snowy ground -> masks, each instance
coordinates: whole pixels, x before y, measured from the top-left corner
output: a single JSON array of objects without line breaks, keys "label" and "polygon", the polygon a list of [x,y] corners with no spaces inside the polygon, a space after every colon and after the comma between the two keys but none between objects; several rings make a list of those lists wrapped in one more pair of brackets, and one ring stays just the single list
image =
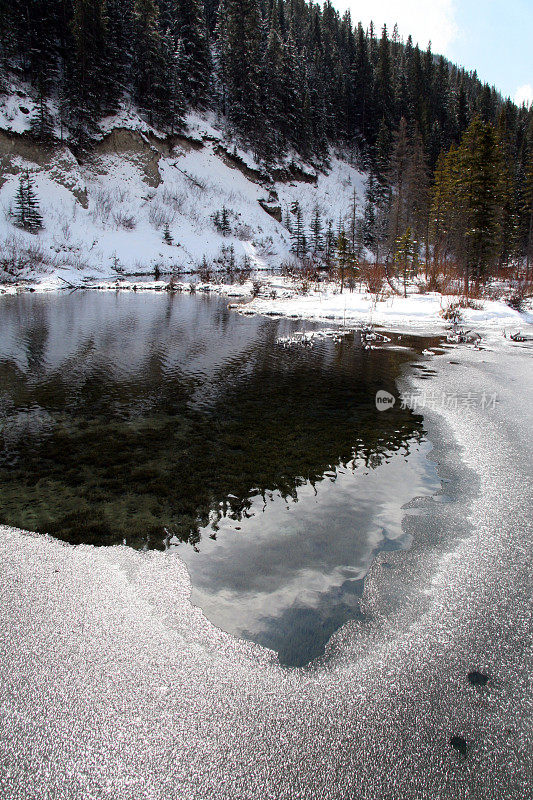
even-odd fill
[{"label": "snowy ground", "polygon": [[[276,277],[264,278],[264,288],[261,295],[239,309],[243,313],[254,313],[285,316],[307,319],[330,321],[352,325],[374,324],[393,329],[410,330],[418,332],[437,332],[449,326],[444,314],[451,304],[457,303],[458,298],[434,293],[421,294],[413,287],[407,297],[391,294],[385,298],[379,298],[366,291],[350,291],[346,289],[341,294],[338,285],[326,283],[318,289],[312,289],[306,294],[299,293],[297,284],[287,279]],[[459,308],[461,326],[492,334],[512,333],[521,330],[533,336],[533,312],[519,313],[501,300],[482,300],[475,303],[479,308]],[[225,291],[223,287],[218,290]]]},{"label": "snowy ground", "polygon": [[[451,349],[433,359],[431,381],[405,377],[402,391],[462,392],[496,394],[499,401],[485,409],[478,403],[434,404],[424,412],[447,495],[442,502],[426,500],[405,521],[415,540],[409,553],[382,553],[365,584],[365,622],[352,622],[336,634],[324,659],[307,671],[282,671],[269,652],[216,630],[188,600],[190,587],[185,569],[176,554],[71,546],[4,528],[0,542],[2,568],[0,633],[2,643],[0,704],[2,708],[0,792],[8,800],[50,797],[59,800],[106,798],[125,800],[302,798],[316,800],[357,798],[456,800],[524,800],[531,795],[531,601],[533,376],[530,345],[501,341],[496,350]],[[466,674],[474,668],[488,673],[490,680],[485,688],[469,685]],[[449,746],[450,735],[464,736],[468,747],[466,758]]]}]

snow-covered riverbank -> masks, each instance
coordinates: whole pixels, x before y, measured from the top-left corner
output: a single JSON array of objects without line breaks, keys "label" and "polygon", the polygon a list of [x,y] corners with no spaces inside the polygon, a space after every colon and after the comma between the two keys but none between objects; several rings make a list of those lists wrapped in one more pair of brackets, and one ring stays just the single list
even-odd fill
[{"label": "snow-covered riverbank", "polygon": [[[88,277],[84,282],[74,273],[63,274],[56,272],[48,278],[44,277],[36,284],[19,283],[0,287],[0,293],[11,294],[27,290],[46,292],[75,288],[109,291],[191,292],[214,293],[227,297],[232,307],[240,313],[287,317],[331,323],[355,327],[374,325],[391,330],[431,334],[445,332],[450,326],[450,309],[458,305],[460,297],[433,292],[421,293],[413,286],[406,297],[389,292],[378,296],[363,289],[340,292],[338,284],[327,281],[311,286],[302,294],[300,281],[286,277],[264,273],[255,273],[254,280],[246,279],[239,283],[216,282],[216,276],[209,282],[202,282],[197,275],[171,281],[167,274],[157,280],[140,276],[125,276],[118,279],[107,274],[98,280]],[[473,303],[474,307],[457,307],[459,326],[473,330],[494,341],[519,332],[526,336],[533,336],[533,313],[531,309],[520,312],[508,305],[504,299],[482,299]]]},{"label": "snow-covered riverbank", "polygon": [[[316,320],[333,321],[338,324],[359,325],[373,324],[392,329],[438,332],[450,325],[449,312],[450,306],[457,305],[459,298],[451,295],[447,296],[435,292],[419,293],[412,289],[406,298],[389,292],[387,296],[377,296],[367,291],[345,290],[341,293],[337,284],[327,283],[302,295],[297,282],[277,277],[270,277],[263,281],[264,287],[260,295],[237,309],[242,313],[253,313],[284,316]],[[533,312],[520,313],[501,300],[483,300],[474,302],[475,308],[458,308],[459,323],[477,330],[501,332],[505,329],[515,330],[531,326],[533,334]],[[225,293],[224,286],[218,290]]]},{"label": "snow-covered riverbank", "polygon": [[[415,541],[409,553],[382,553],[365,584],[365,621],[349,623],[332,638],[326,658],[307,671],[283,671],[269,652],[217,630],[189,603],[189,578],[177,555],[116,548],[71,547],[49,539],[3,528],[0,543],[3,575],[0,606],[2,730],[0,734],[2,796],[14,800],[51,796],[56,800],[82,798],[161,799],[365,798],[463,798],[521,800],[528,796],[531,761],[531,557],[532,371],[529,345],[502,341],[496,350],[453,349],[433,358],[431,381],[406,376],[402,389],[411,391],[460,389],[473,394],[497,394],[498,402],[486,410],[475,404],[426,407],[426,421],[448,497],[442,502],[424,501],[405,522]],[[490,676],[486,688],[470,686],[466,674],[476,668]],[[464,736],[468,749],[466,759],[449,745],[450,735]]]}]

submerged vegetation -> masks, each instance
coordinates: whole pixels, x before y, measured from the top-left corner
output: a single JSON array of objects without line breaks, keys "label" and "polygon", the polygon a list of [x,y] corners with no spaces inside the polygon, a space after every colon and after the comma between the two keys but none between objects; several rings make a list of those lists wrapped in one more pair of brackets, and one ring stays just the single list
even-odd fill
[{"label": "submerged vegetation", "polygon": [[[3,298],[6,320],[15,315],[21,322],[17,355],[0,354],[0,366],[4,390],[0,442],[0,521],[79,543],[108,544],[126,542],[132,546],[162,548],[170,536],[197,543],[200,529],[223,514],[238,519],[246,515],[253,498],[274,491],[296,499],[299,485],[320,481],[326,471],[357,459],[373,469],[394,450],[407,449],[422,436],[422,419],[400,407],[381,415],[373,404],[376,390],[386,385],[393,392],[395,378],[409,352],[394,350],[366,351],[354,334],[336,344],[325,342],[311,351],[290,352],[276,343],[280,327],[290,330],[295,324],[252,320],[232,314],[221,301],[185,296],[168,300],[122,295],[123,312],[103,324],[102,309],[121,309],[114,296],[94,294],[95,303],[102,307],[88,328],[67,345],[59,358],[49,348],[57,334],[44,297]],[[130,363],[147,301],[153,315],[141,361]],[[64,313],[84,309],[83,294],[63,298]],[[182,316],[202,319],[197,341],[183,327]],[[138,308],[139,319],[133,327],[130,308]],[[227,357],[225,347],[233,348],[241,341],[237,354]]]}]

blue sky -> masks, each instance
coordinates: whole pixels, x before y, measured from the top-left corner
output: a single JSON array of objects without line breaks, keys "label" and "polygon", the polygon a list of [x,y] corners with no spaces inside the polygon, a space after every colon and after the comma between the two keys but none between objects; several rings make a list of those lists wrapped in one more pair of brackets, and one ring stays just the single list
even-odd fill
[{"label": "blue sky", "polygon": [[442,53],[453,61],[470,69],[476,69],[481,80],[494,84],[503,94],[519,101],[533,102],[533,0],[424,0],[331,0],[341,12],[349,7],[354,22],[361,20],[366,27],[372,18],[378,29],[386,22],[390,29],[397,21],[401,36],[406,39],[409,32],[424,50],[431,39],[433,52]]}]

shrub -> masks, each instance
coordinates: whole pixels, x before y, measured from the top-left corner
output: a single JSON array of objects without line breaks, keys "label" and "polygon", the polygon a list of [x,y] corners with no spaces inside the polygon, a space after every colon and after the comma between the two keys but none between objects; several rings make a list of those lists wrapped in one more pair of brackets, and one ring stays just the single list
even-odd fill
[{"label": "shrub", "polygon": [[93,207],[91,211],[91,215],[94,221],[101,221],[103,224],[107,222],[112,211],[113,206],[113,202],[111,194],[109,191],[102,189],[97,190],[92,198],[93,203]]},{"label": "shrub", "polygon": [[244,241],[249,241],[252,237],[252,229],[249,224],[241,222],[237,222],[234,227],[234,234],[239,240]]},{"label": "shrub", "polygon": [[454,324],[459,324],[462,320],[461,308],[459,302],[450,302],[447,306],[441,309],[440,315],[444,320],[452,322]]},{"label": "shrub", "polygon": [[117,228],[121,228],[127,230],[132,230],[136,228],[136,223],[133,215],[125,213],[120,211],[113,214],[113,219]]},{"label": "shrub", "polygon": [[202,283],[210,283],[213,278],[213,271],[211,267],[204,256],[198,270],[198,275]]},{"label": "shrub", "polygon": [[26,270],[31,271],[37,267],[52,266],[57,262],[46,254],[39,243],[33,242],[27,245],[25,241],[17,236],[9,236],[0,246],[0,273],[4,273],[4,279],[16,279],[22,271]]},{"label": "shrub", "polygon": [[156,230],[160,230],[173,222],[174,216],[168,209],[160,205],[158,202],[154,201],[149,207],[148,216],[149,222]]},{"label": "shrub", "polygon": [[276,253],[276,249],[274,245],[273,238],[270,236],[254,240],[253,243],[259,256],[263,258],[268,258],[274,256]]},{"label": "shrub", "polygon": [[362,280],[366,285],[369,292],[377,297],[383,292],[386,274],[384,265],[377,263],[369,263],[363,262],[360,267]]},{"label": "shrub", "polygon": [[483,310],[483,304],[472,298],[468,296],[462,295],[458,301],[458,306],[463,309],[467,309],[467,308],[475,310]]}]

